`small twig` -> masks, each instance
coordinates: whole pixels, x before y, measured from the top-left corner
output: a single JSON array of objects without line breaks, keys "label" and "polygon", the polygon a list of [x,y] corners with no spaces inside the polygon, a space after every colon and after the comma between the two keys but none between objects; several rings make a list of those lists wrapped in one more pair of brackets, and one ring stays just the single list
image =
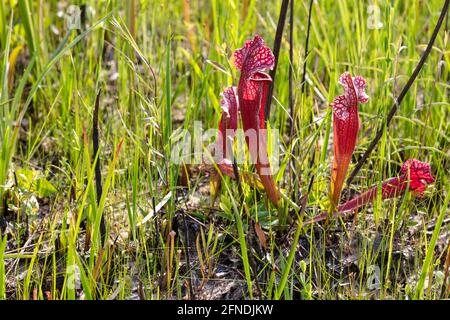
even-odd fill
[{"label": "small twig", "polygon": [[289,102],[290,116],[291,114],[290,121],[291,137],[293,137],[295,132],[294,102],[293,85],[293,35],[294,13],[294,0],[290,0],[290,13],[289,26],[290,24],[289,33],[289,57],[290,61],[288,78],[289,76]]},{"label": "small twig", "polygon": [[282,3],[276,31],[276,33],[273,50],[274,55],[275,59],[275,64],[273,70],[270,71],[270,75],[272,79],[272,81],[269,86],[266,99],[265,112],[265,122],[268,119],[270,112],[272,97],[273,92],[278,61],[283,31],[286,19],[287,10],[288,8],[289,0],[283,0]]},{"label": "small twig", "polygon": [[301,93],[304,94],[306,89],[306,75],[307,61],[309,53],[309,46],[310,34],[311,20],[312,12],[313,0],[310,0],[307,27],[307,33],[305,43],[304,61],[303,66],[303,71],[301,83]]},{"label": "small twig", "polygon": [[[305,46],[303,66],[303,70],[301,82],[301,88],[302,100],[305,94],[306,86],[306,75],[307,63],[309,52],[310,31],[311,23],[313,0],[310,0],[309,7],[307,26],[307,33],[305,41]],[[292,124],[291,129],[291,137],[294,137],[295,133],[295,129],[294,122],[295,117],[293,108],[292,106],[291,113]],[[296,163],[292,162],[291,169],[296,176],[295,169],[295,164]],[[291,9],[293,15],[293,4],[294,0],[292,0]],[[297,157],[296,149],[299,147],[296,147],[293,151]],[[291,25],[293,22],[293,17],[291,17]],[[295,197],[295,192],[292,196]],[[295,180],[299,180],[296,177]],[[292,34],[292,29],[291,32]]]},{"label": "small twig", "polygon": [[[289,100],[290,120],[289,124],[290,138],[291,144],[295,140],[296,132],[295,121],[296,119],[294,107],[293,79],[293,59],[294,41],[293,37],[294,21],[294,0],[290,0],[289,33],[289,71],[288,75],[289,79]],[[297,149],[297,144],[294,144],[292,151],[292,155],[289,162],[289,179],[291,194],[291,198],[294,203],[296,201],[297,193],[298,188],[295,187],[299,185],[299,177],[298,177],[295,163],[298,156]],[[297,180],[298,184],[296,182]]]},{"label": "small twig", "polygon": [[[288,73],[289,81],[289,102],[290,118],[289,127],[291,143],[294,141],[295,131],[294,101],[293,84],[293,35],[294,13],[294,0],[290,0],[289,34],[289,75]],[[295,185],[294,181],[297,181],[297,176],[295,168],[295,159],[297,159],[293,156],[290,159],[289,182],[290,184],[292,200],[295,202],[296,193],[293,189]],[[294,146],[293,155],[296,155],[294,150],[296,149]]]},{"label": "small twig", "polygon": [[243,191],[241,183],[241,181],[240,177],[236,160],[231,150],[231,153],[233,161],[233,172],[235,176],[235,178],[237,182],[238,190],[240,198],[242,195],[243,197]]},{"label": "small twig", "polygon": [[[99,143],[99,127],[98,118],[100,97],[101,93],[101,89],[99,89],[97,93],[94,109],[93,118],[93,132],[92,136],[93,142],[93,149],[94,157],[97,157],[97,161],[95,163],[95,174],[96,194],[97,206],[99,206],[101,197],[103,192],[102,191],[102,181],[100,164]],[[102,247],[106,241],[106,230],[105,219],[102,213],[100,224],[100,231]]]},{"label": "small twig", "polygon": [[446,0],[441,12],[440,16],[429,42],[420,60],[408,81],[399,95],[397,99],[394,100],[394,103],[390,110],[385,122],[377,132],[375,137],[370,144],[367,150],[359,160],[354,169],[347,180],[347,185],[350,185],[356,175],[357,175],[364,163],[372,152],[381,138],[384,132],[384,127],[387,130],[390,123],[398,109],[399,106],[403,100],[425,63],[431,51],[447,12],[450,0]]},{"label": "small twig", "polygon": [[186,243],[184,247],[185,247],[186,253],[186,261],[188,268],[188,272],[189,276],[188,283],[189,295],[191,300],[195,300],[195,296],[192,285],[192,272],[191,268],[189,251],[190,245],[189,233],[188,226],[187,224],[185,211],[183,210],[182,214],[185,231],[184,233],[185,235],[185,241]]},{"label": "small twig", "polygon": [[152,194],[151,200],[152,202],[152,208],[155,214],[155,231],[157,247],[162,248],[162,245],[160,237],[161,233],[161,232],[158,221],[158,213],[156,210],[156,203],[154,195]]},{"label": "small twig", "polygon": [[[315,175],[313,174],[310,179],[310,181],[308,187],[308,191],[307,193],[309,194],[311,192],[314,181]],[[313,156],[309,164],[309,166],[310,172],[314,164],[315,160],[316,153],[314,151]]]},{"label": "small twig", "polygon": [[7,198],[5,197],[4,196],[2,200],[0,197],[0,202],[2,202],[2,206],[0,206],[0,208],[2,212],[0,212],[0,237],[3,237],[3,233],[5,232],[7,225],[6,217],[7,211]]}]

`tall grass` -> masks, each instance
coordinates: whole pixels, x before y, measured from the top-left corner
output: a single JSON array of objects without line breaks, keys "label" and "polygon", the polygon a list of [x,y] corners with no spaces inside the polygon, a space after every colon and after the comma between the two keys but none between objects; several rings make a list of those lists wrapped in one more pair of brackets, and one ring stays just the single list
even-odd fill
[{"label": "tall grass", "polygon": [[[25,299],[164,299],[185,297],[190,283],[194,296],[205,299],[214,283],[236,284],[242,298],[257,298],[257,280],[263,297],[279,299],[405,298],[432,299],[441,288],[437,274],[444,272],[442,247],[448,243],[449,168],[448,29],[441,29],[426,62],[388,127],[384,122],[395,99],[413,71],[431,35],[442,6],[442,0],[398,2],[374,1],[371,11],[365,2],[295,0],[290,56],[288,31],[282,34],[269,123],[271,129],[279,129],[282,136],[279,171],[274,173],[285,199],[292,224],[284,233],[277,229],[275,209],[268,205],[263,192],[243,179],[241,193],[234,180],[225,177],[221,194],[212,206],[207,191],[209,175],[191,166],[189,185],[179,186],[180,167],[169,162],[184,128],[193,136],[195,121],[201,121],[204,130],[217,127],[221,111],[219,93],[237,80],[237,74],[232,66],[231,53],[258,32],[269,46],[274,43],[281,1],[124,1],[114,0],[86,1],[86,22],[81,29],[69,30],[63,16],[58,18],[56,2],[20,0],[0,3],[0,140],[0,217],[9,223],[0,243],[0,298]],[[348,71],[368,78],[369,103],[360,108],[361,128],[351,170],[379,129],[383,133],[379,143],[343,194],[345,199],[399,173],[399,165],[408,157],[430,162],[437,180],[421,200],[410,195],[383,203],[380,195],[371,207],[363,208],[354,221],[337,220],[325,225],[302,226],[301,221],[327,210],[333,131],[329,103],[343,89],[336,83],[341,72]],[[58,190],[49,196],[40,197],[15,181],[14,174],[20,168],[33,168]],[[99,154],[92,150],[92,117],[97,91],[102,88],[99,112]],[[99,200],[95,193],[95,165],[99,158],[104,187]],[[367,286],[368,270],[379,268],[380,289],[372,290]],[[251,219],[258,222],[268,239],[265,249],[253,234]],[[27,195],[39,198],[39,219],[27,207]],[[109,241],[102,247],[99,228],[102,215],[106,221]],[[311,9],[309,44],[305,51],[310,3]],[[252,171],[251,165],[239,165],[239,172]],[[295,168],[295,180],[289,181],[289,168]],[[231,279],[218,278],[226,270]],[[350,255],[356,262],[347,264]],[[372,21],[383,23],[374,28]]]}]

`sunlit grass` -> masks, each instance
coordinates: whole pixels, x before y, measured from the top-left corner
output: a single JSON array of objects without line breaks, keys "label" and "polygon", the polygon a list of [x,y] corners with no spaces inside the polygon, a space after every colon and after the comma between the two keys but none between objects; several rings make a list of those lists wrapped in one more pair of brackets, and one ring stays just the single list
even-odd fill
[{"label": "sunlit grass", "polygon": [[[450,296],[440,281],[448,248],[449,176],[449,32],[444,22],[428,60],[377,147],[350,186],[344,186],[343,199],[397,175],[404,160],[413,157],[430,163],[437,182],[419,200],[411,195],[383,202],[380,195],[375,202],[359,211],[356,219],[331,221],[327,224],[303,227],[301,222],[327,210],[333,136],[329,102],[342,91],[336,80],[344,70],[366,77],[369,102],[359,108],[361,127],[351,167],[365,151],[420,58],[439,16],[443,1],[374,1],[370,10],[364,1],[315,1],[312,10],[309,55],[304,57],[309,0],[295,1],[293,34],[294,58],[289,62],[288,24],[282,41],[270,118],[270,128],[278,129],[282,135],[279,172],[274,172],[294,224],[284,231],[276,225],[277,211],[267,200],[263,191],[243,182],[243,195],[238,192],[236,181],[225,177],[221,193],[212,206],[208,195],[209,178],[205,172],[193,173],[186,188],[180,186],[180,166],[169,162],[173,146],[185,128],[194,137],[194,121],[201,121],[204,130],[217,127],[221,111],[219,94],[227,87],[238,82],[238,75],[232,66],[232,52],[257,33],[261,35],[269,46],[273,44],[281,0],[275,1],[87,1],[80,29],[69,30],[64,14],[68,15],[68,7],[58,7],[58,2],[21,0],[0,2],[0,201],[0,215],[8,221],[7,233],[0,239],[0,299],[161,299],[204,298],[214,285],[238,283],[235,297],[273,299],[332,299],[405,298],[435,299]],[[23,167],[33,169],[58,191],[43,196],[16,183],[15,173]],[[98,89],[102,90],[99,119],[100,155],[93,154],[91,135],[94,105]],[[267,238],[267,249],[259,249],[250,218],[261,224]],[[101,161],[103,193],[97,200],[94,169],[96,161]],[[289,112],[289,65],[293,67],[294,115]],[[107,222],[108,245],[102,247],[99,228],[102,214]],[[376,290],[366,284],[376,266],[380,285]],[[305,94],[300,91],[304,59],[307,69]],[[312,177],[313,181],[304,210],[299,209]],[[293,117],[296,136],[291,136],[289,118]],[[239,165],[240,172],[252,172],[251,165]],[[38,200],[38,212],[33,211],[33,198]]]}]

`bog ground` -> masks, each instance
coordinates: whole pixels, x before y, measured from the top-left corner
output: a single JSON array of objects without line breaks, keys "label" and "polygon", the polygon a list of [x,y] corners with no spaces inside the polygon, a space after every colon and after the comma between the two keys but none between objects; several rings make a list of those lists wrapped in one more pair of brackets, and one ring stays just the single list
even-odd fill
[{"label": "bog ground", "polygon": [[[193,1],[111,0],[7,0],[0,2],[0,299],[450,299],[450,189],[450,137],[448,0],[375,1],[329,0],[262,1],[258,0]],[[262,129],[279,139],[257,140],[258,157],[239,131],[219,140],[217,128]],[[227,147],[223,161],[215,161],[211,146]],[[272,175],[262,175],[262,159],[268,154]]]}]

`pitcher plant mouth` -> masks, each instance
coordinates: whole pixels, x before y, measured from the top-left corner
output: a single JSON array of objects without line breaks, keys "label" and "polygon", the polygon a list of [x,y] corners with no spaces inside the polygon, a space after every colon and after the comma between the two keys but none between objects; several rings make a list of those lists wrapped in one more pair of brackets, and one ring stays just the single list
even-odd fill
[{"label": "pitcher plant mouth", "polygon": [[359,127],[358,103],[366,103],[369,98],[365,92],[366,82],[364,78],[360,76],[352,77],[347,71],[339,77],[339,82],[344,88],[344,95],[336,96],[331,104],[333,115],[334,151],[330,187],[330,195],[331,211],[335,210],[339,203],[341,192],[352,156],[356,143]]},{"label": "pitcher plant mouth", "polygon": [[[431,173],[431,167],[429,163],[424,162],[414,159],[410,159],[405,161],[401,168],[401,176],[390,178],[384,181],[381,186],[381,194],[382,200],[384,200],[397,197],[405,194],[408,189],[417,197],[422,197],[428,185],[432,184],[435,180]],[[356,210],[361,207],[372,203],[376,198],[378,191],[378,186],[373,186],[373,187],[350,200],[338,206],[334,213],[335,216],[341,215]],[[327,218],[328,214],[325,212],[305,222],[304,225],[324,220]]]}]

